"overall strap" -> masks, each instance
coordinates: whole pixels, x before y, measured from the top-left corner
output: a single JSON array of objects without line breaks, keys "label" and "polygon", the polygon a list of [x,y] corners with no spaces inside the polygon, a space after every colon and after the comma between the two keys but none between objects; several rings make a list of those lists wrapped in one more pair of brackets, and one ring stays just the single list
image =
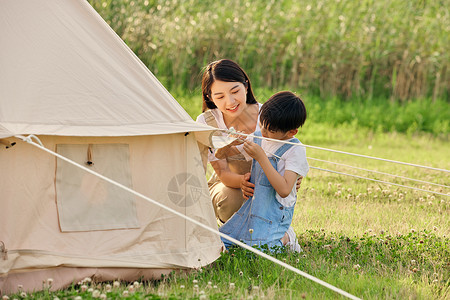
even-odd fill
[{"label": "overall strap", "polygon": [[[289,144],[283,144],[275,153],[275,155],[280,157],[288,150],[295,145]],[[292,143],[300,143],[300,142],[297,138],[293,138],[289,140],[288,141]]]},{"label": "overall strap", "polygon": [[[260,147],[261,145],[261,143],[262,139],[256,138],[257,139],[253,139],[255,143],[259,145]],[[256,136],[261,137],[262,135],[261,131],[257,131],[252,135]]]}]

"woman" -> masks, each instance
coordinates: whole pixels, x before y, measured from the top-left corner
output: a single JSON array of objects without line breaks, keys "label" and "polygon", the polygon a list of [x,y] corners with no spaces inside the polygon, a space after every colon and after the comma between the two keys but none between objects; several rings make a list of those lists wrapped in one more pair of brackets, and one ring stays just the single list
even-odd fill
[{"label": "woman", "polygon": [[[252,90],[250,79],[242,68],[236,63],[230,60],[224,59],[210,63],[205,69],[202,78],[203,113],[197,117],[197,121],[220,129],[228,129],[232,127],[236,130],[248,134],[259,131],[259,112],[261,105],[256,100]],[[212,149],[208,153],[208,159],[214,169],[214,173],[208,183],[209,188],[215,213],[219,223],[225,223],[242,205],[248,197],[253,195],[253,184],[249,182],[251,161],[246,161],[242,154],[220,159],[216,158]],[[295,234],[290,227],[289,237],[284,242],[290,241],[294,244]],[[301,177],[297,183],[297,190],[300,186]]]},{"label": "woman", "polygon": [[[202,77],[203,112],[196,121],[221,129],[228,129],[232,127],[247,134],[252,133],[259,129],[259,120],[258,115],[261,104],[257,102],[254,96],[249,78],[242,68],[231,60],[221,60],[208,64]],[[252,163],[246,161],[242,154],[218,160],[214,155],[214,151],[210,151],[207,158],[215,171],[208,183],[213,204],[217,219],[222,223],[226,222],[242,205],[245,200],[243,192],[249,197],[252,192],[252,184],[248,182],[250,169]]]}]

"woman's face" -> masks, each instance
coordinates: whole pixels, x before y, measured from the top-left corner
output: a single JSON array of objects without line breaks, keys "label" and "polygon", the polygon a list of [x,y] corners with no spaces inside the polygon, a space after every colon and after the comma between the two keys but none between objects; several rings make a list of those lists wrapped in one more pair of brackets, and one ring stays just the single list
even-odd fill
[{"label": "woman's face", "polygon": [[211,86],[211,99],[217,107],[223,114],[231,117],[235,117],[239,115],[245,109],[247,105],[246,100],[247,89],[243,83],[237,82],[227,82],[216,80]]}]

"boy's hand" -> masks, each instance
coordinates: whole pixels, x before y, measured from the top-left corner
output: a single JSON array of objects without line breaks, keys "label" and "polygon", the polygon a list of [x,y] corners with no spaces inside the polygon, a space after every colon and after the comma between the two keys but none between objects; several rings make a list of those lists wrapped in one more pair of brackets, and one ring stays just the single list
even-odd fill
[{"label": "boy's hand", "polygon": [[253,196],[254,188],[255,185],[249,181],[251,173],[247,173],[243,175],[243,179],[241,181],[240,185],[243,195],[243,196],[247,201],[251,195],[252,196]]},{"label": "boy's hand", "polygon": [[245,141],[244,144],[243,148],[249,156],[258,161],[262,158],[266,156],[266,155],[263,149],[257,144],[253,142],[249,141]]}]

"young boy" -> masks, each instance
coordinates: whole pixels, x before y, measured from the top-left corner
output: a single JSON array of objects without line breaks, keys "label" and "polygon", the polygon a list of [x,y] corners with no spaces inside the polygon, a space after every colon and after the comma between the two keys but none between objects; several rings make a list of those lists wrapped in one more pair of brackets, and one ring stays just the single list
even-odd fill
[{"label": "young boy", "polygon": [[[248,159],[253,159],[250,181],[255,184],[254,193],[243,205],[224,225],[220,227],[219,231],[245,243],[251,245],[283,246],[282,239],[290,226],[296,201],[296,191],[295,184],[299,176],[306,176],[309,168],[304,147],[290,144],[286,144],[278,141],[286,141],[301,144],[299,140],[294,137],[306,119],[306,109],[301,99],[293,93],[285,91],[273,95],[262,107],[260,113],[260,122],[261,132],[255,132],[255,136],[260,136],[274,140],[263,140],[255,137],[252,141],[247,139],[243,145],[243,154]],[[239,150],[239,147],[234,146],[225,153],[229,155]],[[221,238],[227,248],[234,244],[229,241]],[[216,155],[224,155],[219,151]]]}]

